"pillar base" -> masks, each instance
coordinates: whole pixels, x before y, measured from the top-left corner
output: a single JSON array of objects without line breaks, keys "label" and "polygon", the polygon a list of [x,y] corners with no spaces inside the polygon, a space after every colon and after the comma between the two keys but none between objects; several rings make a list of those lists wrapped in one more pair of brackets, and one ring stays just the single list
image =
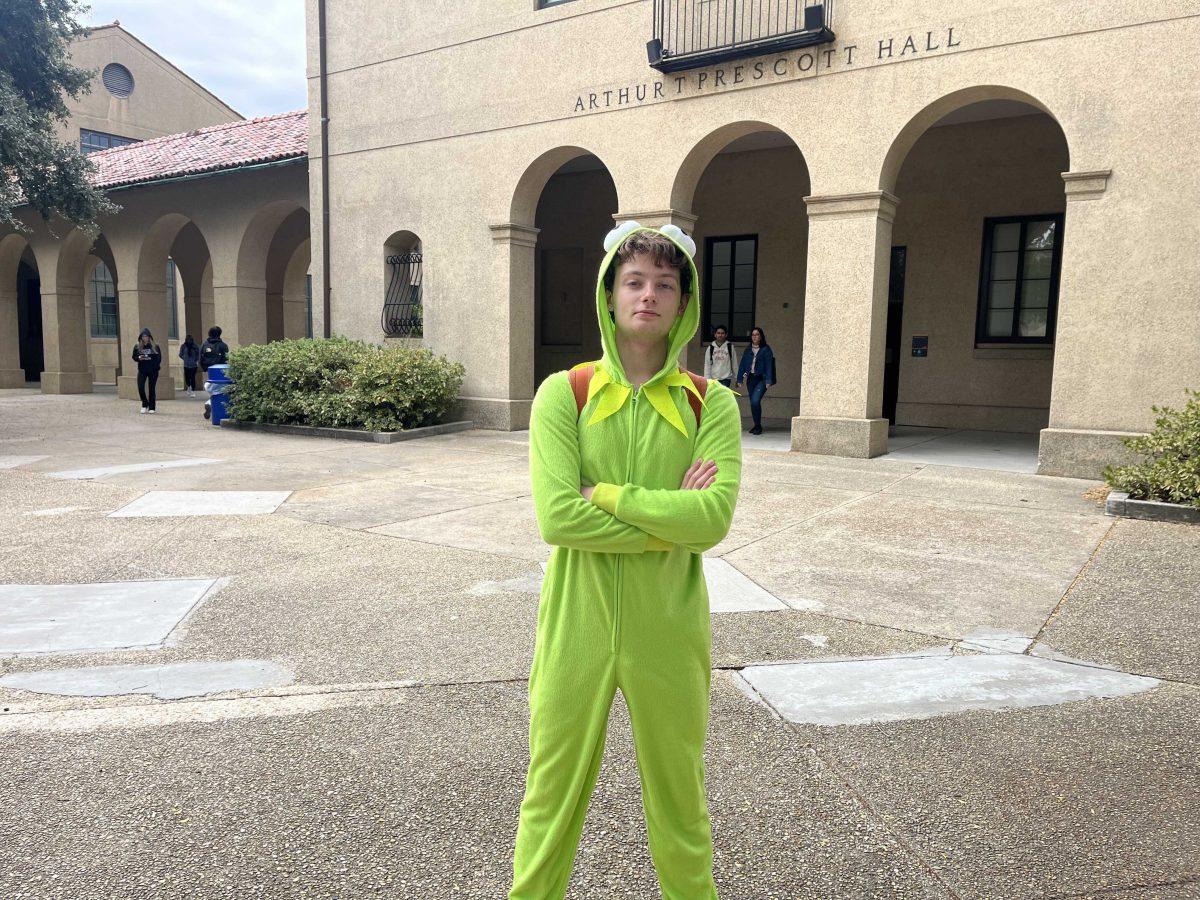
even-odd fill
[{"label": "pillar base", "polygon": [[889,420],[883,418],[869,419],[857,419],[826,417],[798,416],[792,419],[791,450],[796,452],[857,458],[869,458],[885,454],[887,450]]},{"label": "pillar base", "polygon": [[41,376],[41,390],[43,394],[52,394],[56,395],[69,394],[82,394],[93,393],[93,380],[91,372],[60,372],[42,371]]},{"label": "pillar base", "polygon": [[23,388],[27,385],[24,369],[0,369],[0,389]]},{"label": "pillar base", "polygon": [[[140,396],[138,392],[136,375],[128,376],[122,375],[117,378],[117,391],[119,399],[140,401]],[[173,375],[161,371],[156,387],[156,400],[170,400],[175,398],[176,390]]]},{"label": "pillar base", "polygon": [[512,400],[492,398],[460,397],[449,417],[450,420],[471,420],[476,428],[509,431],[528,430],[532,400]]},{"label": "pillar base", "polygon": [[1139,461],[1140,456],[1124,446],[1123,439],[1140,436],[1140,433],[1081,429],[1047,428],[1040,431],[1038,474],[1093,479],[1100,480],[1102,469],[1108,465],[1123,465]]}]

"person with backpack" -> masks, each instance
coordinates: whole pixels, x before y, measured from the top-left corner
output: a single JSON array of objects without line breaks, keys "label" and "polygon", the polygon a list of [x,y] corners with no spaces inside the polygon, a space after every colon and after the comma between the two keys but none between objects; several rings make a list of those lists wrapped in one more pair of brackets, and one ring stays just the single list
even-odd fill
[{"label": "person with backpack", "polygon": [[759,435],[763,433],[761,423],[761,402],[769,384],[773,387],[777,382],[773,352],[765,339],[765,334],[761,328],[756,327],[751,330],[751,343],[743,353],[737,376],[736,386],[740,387],[744,380],[748,391],[753,423],[750,434]]},{"label": "person with backpack", "polygon": [[184,343],[180,346],[178,354],[182,361],[187,397],[192,398],[196,389],[196,380],[200,357],[200,347],[196,344],[192,335],[187,333]]},{"label": "person with backpack", "polygon": [[152,334],[148,328],[143,328],[132,351],[132,359],[138,366],[137,382],[142,414],[156,414],[156,385],[161,367],[161,349],[154,343]]},{"label": "person with backpack", "polygon": [[211,326],[208,331],[208,338],[200,348],[199,364],[201,369],[206,373],[211,365],[227,363],[228,359],[229,347],[221,338],[222,330],[219,326]]},{"label": "person with backpack", "polygon": [[717,326],[713,333],[714,340],[706,347],[704,374],[706,378],[718,381],[729,388],[736,373],[735,366],[736,352],[733,344],[727,341],[727,329],[723,326]]},{"label": "person with backpack", "polygon": [[676,361],[697,330],[699,285],[694,242],[674,225],[655,230],[628,221],[608,235],[597,287],[597,310],[604,352],[601,360],[551,375],[539,386],[532,406],[529,436],[532,495],[540,534],[553,548],[541,591],[534,656],[529,678],[530,758],[514,853],[510,900],[564,897],[603,751],[611,703],[619,687],[629,710],[641,777],[650,849],[664,897],[715,898],[711,826],[706,804],[703,756],[708,721],[711,672],[710,612],[701,555],[727,535],[738,495],[741,469],[740,413],[732,389],[680,369]]}]

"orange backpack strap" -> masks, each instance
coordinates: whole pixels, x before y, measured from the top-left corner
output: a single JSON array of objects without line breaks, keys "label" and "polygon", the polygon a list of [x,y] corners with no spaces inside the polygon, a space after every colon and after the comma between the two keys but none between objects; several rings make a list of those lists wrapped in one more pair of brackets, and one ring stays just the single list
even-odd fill
[{"label": "orange backpack strap", "polygon": [[699,398],[694,394],[689,391],[685,393],[695,417],[697,428],[698,430],[700,424],[702,409],[701,398],[705,397],[708,383],[707,379],[690,371],[685,372],[691,379],[699,394]]},{"label": "orange backpack strap", "polygon": [[568,371],[568,377],[576,402],[578,418],[587,402],[589,385],[595,371],[595,364],[590,364],[585,366],[574,368]]}]

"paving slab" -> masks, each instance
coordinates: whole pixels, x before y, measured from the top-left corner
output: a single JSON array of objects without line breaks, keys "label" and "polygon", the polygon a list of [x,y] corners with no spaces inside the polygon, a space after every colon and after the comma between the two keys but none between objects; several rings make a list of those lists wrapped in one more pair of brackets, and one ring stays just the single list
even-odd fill
[{"label": "paving slab", "polygon": [[816,661],[748,667],[740,675],[787,721],[820,725],[859,725],[877,722],[946,716],[972,709],[1005,709],[1052,705],[1096,697],[1119,697],[1153,689],[1160,684],[1159,680],[1091,667],[1007,653],[963,656],[947,655],[898,656]]},{"label": "paving slab", "polygon": [[110,517],[206,517],[241,515],[259,515],[272,513],[289,497],[290,491],[151,491],[127,506],[110,514]]},{"label": "paving slab", "polygon": [[[411,482],[397,478],[379,478],[295,491],[278,510],[280,515],[351,529],[366,529],[494,502],[495,497],[471,491]],[[460,477],[459,484],[469,484],[469,480]]]},{"label": "paving slab", "polygon": [[167,700],[254,690],[285,685],[292,680],[291,672],[277,663],[260,660],[230,660],[232,661],[89,667],[16,673],[0,676],[0,688],[42,694],[91,697],[138,694],[144,694]]},{"label": "paving slab", "polygon": [[1033,474],[1037,471],[1039,434],[1029,434],[968,430],[947,430],[910,443],[903,441],[907,446],[893,448],[896,439],[889,438],[889,451],[887,455],[892,461],[905,461],[961,467],[1008,471]]},{"label": "paving slab", "polygon": [[218,587],[218,578],[183,580],[54,585],[0,585],[0,656],[37,653],[42,654],[160,647],[181,620]]},{"label": "paving slab", "polygon": [[182,458],[139,463],[131,463],[51,472],[47,473],[49,477],[67,480],[89,480],[103,478],[107,476],[181,468],[219,464],[222,460],[203,458]]},{"label": "paving slab", "polygon": [[969,712],[923,720],[840,727],[794,726],[862,799],[959,897],[1002,900],[1021,898],[1141,897],[1197,896],[1200,853],[1200,697],[1192,686],[1164,683],[1153,690],[1117,699],[1096,699],[1022,710]]},{"label": "paving slab", "polygon": [[11,469],[28,465],[46,458],[46,455],[29,455],[25,456],[13,455],[0,455],[0,469]]},{"label": "paving slab", "polygon": [[1200,621],[1200,527],[1135,520],[1119,520],[1063,602],[1040,639],[1067,656],[1093,659],[1120,669],[1200,684],[1200,642],[1196,635],[1196,623]]},{"label": "paving slab", "polygon": [[[223,719],[218,711],[239,701],[200,703],[212,720],[156,727],[9,733],[0,766],[11,814],[0,819],[0,894],[14,898],[34,890],[40,899],[92,896],[256,896],[497,898],[508,889],[518,809],[528,760],[526,686],[521,684],[416,688],[387,692],[366,706],[337,706],[306,713]],[[720,679],[715,680],[707,770],[718,888],[726,900],[815,897],[947,898],[916,860],[818,764],[802,741]],[[569,897],[642,898],[659,896],[645,840],[638,778],[626,710],[618,695],[597,786],[586,821]]]},{"label": "paving slab", "polygon": [[705,557],[702,563],[708,590],[710,613],[722,613],[787,609],[787,606],[724,560]]},{"label": "paving slab", "polygon": [[1094,481],[935,465],[928,465],[908,477],[882,488],[887,493],[1021,507],[1047,509],[1084,515],[1096,515],[1104,510],[1094,502],[1084,497],[1084,492],[1100,483]]},{"label": "paving slab", "polygon": [[873,494],[725,555],[732,563],[788,605],[814,604],[839,617],[948,637],[960,637],[982,626],[1032,634],[1038,631],[1108,529],[1110,523],[1099,517],[886,494]]},{"label": "paving slab", "polygon": [[535,561],[549,559],[551,548],[540,540],[532,498],[518,498],[510,500],[500,500],[464,509],[427,516],[417,520],[386,525],[371,529],[371,533],[387,535],[438,545]]}]

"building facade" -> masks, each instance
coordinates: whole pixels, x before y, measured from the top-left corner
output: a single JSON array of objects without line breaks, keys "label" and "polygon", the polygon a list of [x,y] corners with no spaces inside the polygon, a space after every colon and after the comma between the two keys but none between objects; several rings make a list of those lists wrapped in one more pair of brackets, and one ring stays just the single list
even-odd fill
[{"label": "building facade", "polygon": [[[1088,475],[1124,455],[1121,437],[1151,427],[1153,404],[1179,404],[1200,379],[1199,169],[1197,165],[1200,2],[949,3],[753,0],[474,0],[448,7],[409,0],[384,5],[308,0],[314,297],[329,289],[329,331],[369,340],[419,340],[467,365],[464,410],[483,425],[525,428],[533,393],[546,374],[600,354],[590,295],[605,233],[620,220],[679,225],[697,238],[703,327],[685,362],[698,370],[711,328],[724,323],[739,344],[754,324],[764,329],[779,362],[779,384],[766,395],[765,416],[791,424],[793,450],[864,457],[886,452],[889,423],[1039,434],[1041,473]],[[321,156],[321,87],[328,102],[328,156]]]}]

